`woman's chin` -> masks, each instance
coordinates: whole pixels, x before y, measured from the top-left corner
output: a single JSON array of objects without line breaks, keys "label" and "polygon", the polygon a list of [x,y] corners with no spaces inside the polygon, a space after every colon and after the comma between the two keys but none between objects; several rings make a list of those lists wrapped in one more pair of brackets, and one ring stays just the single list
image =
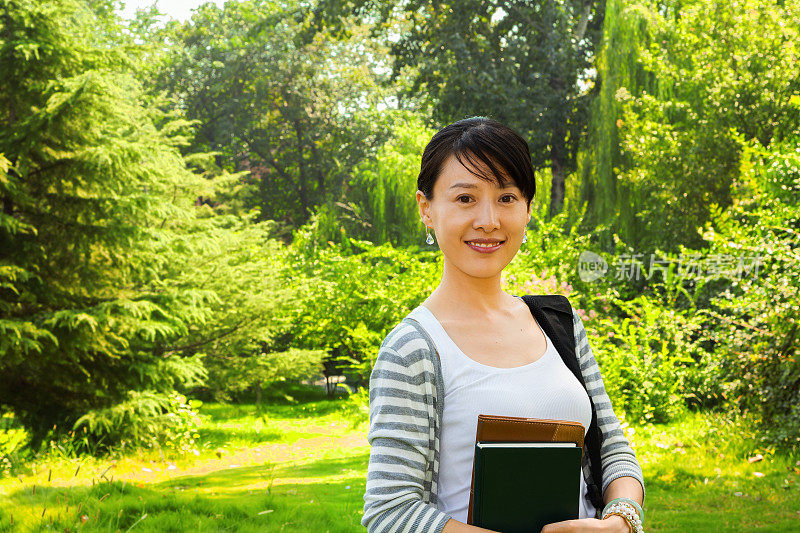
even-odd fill
[{"label": "woman's chin", "polygon": [[492,262],[492,264],[476,265],[473,261],[466,264],[462,263],[463,267],[460,270],[471,277],[488,279],[489,278],[499,277],[508,263],[507,262],[503,263]]}]

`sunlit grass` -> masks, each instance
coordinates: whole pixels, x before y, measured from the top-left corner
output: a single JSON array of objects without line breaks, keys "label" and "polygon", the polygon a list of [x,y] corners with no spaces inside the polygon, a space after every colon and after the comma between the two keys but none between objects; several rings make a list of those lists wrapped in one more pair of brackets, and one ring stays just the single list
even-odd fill
[{"label": "sunlit grass", "polygon": [[[369,449],[366,439],[367,413],[344,409],[341,401],[320,400],[302,403],[264,406],[203,404],[204,420],[198,452],[179,455],[147,451],[106,459],[51,457],[29,464],[29,474],[0,480],[0,531],[26,531],[52,529],[62,531],[228,531],[349,532],[365,531],[360,525]],[[720,415],[691,413],[670,425],[628,426],[624,428],[644,469],[647,490],[645,530],[663,532],[711,531],[800,531],[800,460],[758,449],[746,420],[733,422]],[[750,462],[759,453],[764,459]]]},{"label": "sunlit grass", "polygon": [[645,530],[664,532],[709,531],[747,532],[752,531],[800,531],[800,458],[783,456],[758,447],[752,426],[746,419],[733,420],[720,414],[688,413],[684,419],[671,424],[636,427],[631,439],[644,472],[647,494],[644,508],[646,513]]},{"label": "sunlit grass", "polygon": [[0,480],[0,531],[23,531],[44,529],[102,531],[148,530],[153,531],[266,531],[351,531],[359,527],[369,449],[366,439],[366,416],[353,414],[341,401],[320,400],[303,403],[264,405],[260,411],[255,405],[204,404],[200,410],[204,420],[197,450],[182,455],[173,450],[147,450],[105,459],[60,457],[52,453],[27,465],[28,474]]}]

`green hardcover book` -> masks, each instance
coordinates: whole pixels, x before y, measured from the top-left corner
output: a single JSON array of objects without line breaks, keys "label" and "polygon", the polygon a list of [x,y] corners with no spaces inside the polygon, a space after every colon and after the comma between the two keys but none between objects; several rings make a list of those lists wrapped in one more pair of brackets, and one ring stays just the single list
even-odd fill
[{"label": "green hardcover book", "polygon": [[539,533],[546,524],[579,518],[581,462],[582,449],[573,443],[559,442],[477,442],[475,449],[475,474],[473,520],[474,525],[503,533]]}]

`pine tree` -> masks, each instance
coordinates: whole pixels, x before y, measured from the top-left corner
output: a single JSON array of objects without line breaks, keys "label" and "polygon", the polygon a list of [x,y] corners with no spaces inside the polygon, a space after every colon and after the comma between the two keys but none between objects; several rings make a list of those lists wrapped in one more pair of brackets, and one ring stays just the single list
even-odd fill
[{"label": "pine tree", "polygon": [[0,225],[0,408],[10,408],[31,432],[33,443],[41,442],[53,428],[68,430],[80,419],[98,435],[124,430],[137,435],[161,416],[176,385],[194,383],[205,374],[199,358],[164,352],[164,346],[188,332],[188,325],[206,320],[214,294],[189,285],[182,287],[164,283],[161,274],[169,256],[159,252],[166,243],[176,244],[174,228],[193,218],[192,205],[200,179],[188,171],[177,147],[185,141],[186,123],[161,112],[155,102],[149,102],[135,76],[137,59],[115,25],[111,4],[105,2],[1,0],[0,21]]}]

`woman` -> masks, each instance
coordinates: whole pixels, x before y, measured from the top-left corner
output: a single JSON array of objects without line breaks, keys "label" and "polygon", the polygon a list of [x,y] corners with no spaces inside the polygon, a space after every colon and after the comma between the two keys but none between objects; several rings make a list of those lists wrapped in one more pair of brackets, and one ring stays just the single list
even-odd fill
[{"label": "woman", "polygon": [[[477,413],[577,421],[597,431],[600,465],[590,465],[589,453],[583,453],[580,518],[546,525],[542,533],[603,531],[626,533],[643,517],[644,485],[641,469],[612,409],[579,316],[573,311],[575,350],[586,386],[569,371],[525,301],[501,290],[501,273],[524,242],[536,186],[527,143],[516,132],[496,121],[475,116],[447,126],[435,134],[424,150],[416,195],[421,219],[434,233],[445,259],[441,284],[422,304],[410,312],[383,340],[370,380],[370,428],[367,438],[371,445],[362,524],[371,532],[393,531],[450,533],[489,531],[466,523]],[[601,487],[592,479],[591,471],[603,473]]]}]

